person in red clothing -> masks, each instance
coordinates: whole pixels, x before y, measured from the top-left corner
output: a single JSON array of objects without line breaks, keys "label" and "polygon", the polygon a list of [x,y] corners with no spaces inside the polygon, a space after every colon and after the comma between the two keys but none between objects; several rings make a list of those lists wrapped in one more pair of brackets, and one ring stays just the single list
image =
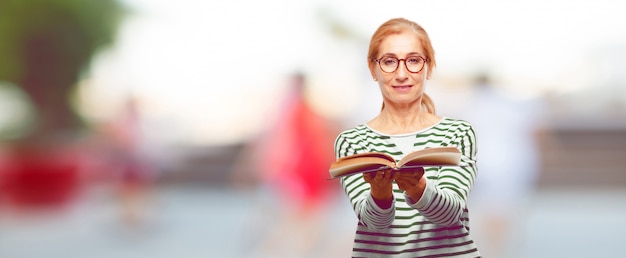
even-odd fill
[{"label": "person in red clothing", "polygon": [[129,97],[123,105],[120,114],[108,124],[107,131],[105,136],[108,141],[110,150],[109,154],[111,159],[112,164],[116,169],[117,174],[113,175],[120,204],[121,219],[123,224],[131,228],[142,228],[146,222],[147,213],[146,209],[147,203],[150,198],[151,186],[155,182],[157,174],[157,169],[147,151],[147,143],[143,131],[138,99],[134,97]]},{"label": "person in red clothing", "polygon": [[334,136],[330,133],[331,128],[327,119],[316,112],[309,104],[304,96],[306,83],[304,75],[297,73],[292,78],[292,91],[281,109],[279,120],[270,132],[263,147],[261,162],[263,177],[278,191],[280,196],[288,198],[289,203],[305,208],[317,206],[330,189],[327,180],[327,167],[334,159],[333,155],[329,155],[327,150],[332,147]]},{"label": "person in red clothing", "polygon": [[[253,253],[271,256],[287,256],[309,252],[319,239],[324,226],[317,222],[321,217],[331,195],[338,186],[333,184],[338,182],[328,180],[328,166],[335,158],[328,150],[332,148],[336,132],[331,120],[316,112],[305,97],[307,89],[306,77],[300,73],[296,73],[289,78],[289,91],[285,100],[279,107],[275,122],[269,125],[267,129],[244,149],[241,159],[236,166],[233,176],[235,181],[245,178],[251,174],[249,171],[255,171],[261,194],[256,196],[270,197],[259,201],[258,206],[262,213],[255,214],[251,223],[254,227],[268,227],[266,235],[257,237],[262,240],[255,244]],[[247,172],[240,166],[245,163],[250,163]],[[275,222],[260,221],[264,216]],[[287,237],[291,244],[284,244]],[[243,173],[249,174],[243,177]]]}]

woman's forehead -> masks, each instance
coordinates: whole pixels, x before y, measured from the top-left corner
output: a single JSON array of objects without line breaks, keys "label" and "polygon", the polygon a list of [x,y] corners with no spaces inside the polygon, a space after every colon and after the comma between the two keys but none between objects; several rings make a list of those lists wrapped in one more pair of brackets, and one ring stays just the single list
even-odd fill
[{"label": "woman's forehead", "polygon": [[423,54],[423,49],[422,42],[420,38],[416,33],[406,32],[401,32],[403,33],[393,34],[388,36],[383,39],[379,47],[380,54],[387,54],[404,55],[412,53]]}]

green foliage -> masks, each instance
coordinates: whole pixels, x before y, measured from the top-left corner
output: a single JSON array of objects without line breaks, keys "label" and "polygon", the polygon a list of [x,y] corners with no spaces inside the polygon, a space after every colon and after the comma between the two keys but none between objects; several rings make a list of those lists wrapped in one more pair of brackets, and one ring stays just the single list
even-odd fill
[{"label": "green foliage", "polygon": [[100,49],[112,43],[123,12],[121,7],[116,0],[0,0],[0,80],[15,82],[21,78],[29,67],[28,59],[29,52],[37,51],[27,41],[42,39],[43,45],[52,49],[61,51],[61,55],[68,59],[69,63],[85,66],[94,54]]}]

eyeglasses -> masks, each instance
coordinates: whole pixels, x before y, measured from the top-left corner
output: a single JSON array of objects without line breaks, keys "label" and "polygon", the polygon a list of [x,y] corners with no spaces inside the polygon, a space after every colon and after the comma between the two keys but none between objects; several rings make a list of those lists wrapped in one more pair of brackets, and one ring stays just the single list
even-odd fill
[{"label": "eyeglasses", "polygon": [[373,60],[378,63],[381,70],[386,73],[392,73],[396,71],[399,67],[400,61],[404,61],[407,70],[412,73],[419,73],[423,68],[428,58],[425,58],[418,56],[407,57],[406,59],[399,59],[395,57],[387,56],[379,59]]}]

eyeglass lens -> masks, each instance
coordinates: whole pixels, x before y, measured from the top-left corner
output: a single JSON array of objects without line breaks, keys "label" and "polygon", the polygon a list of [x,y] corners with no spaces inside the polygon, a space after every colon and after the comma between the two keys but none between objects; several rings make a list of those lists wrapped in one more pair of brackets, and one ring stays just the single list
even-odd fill
[{"label": "eyeglass lens", "polygon": [[381,69],[385,72],[390,73],[394,72],[398,69],[400,61],[404,61],[406,67],[409,72],[415,73],[420,72],[423,68],[425,63],[424,59],[418,56],[413,57],[409,57],[405,59],[399,59],[395,57],[384,57],[378,60]]}]

